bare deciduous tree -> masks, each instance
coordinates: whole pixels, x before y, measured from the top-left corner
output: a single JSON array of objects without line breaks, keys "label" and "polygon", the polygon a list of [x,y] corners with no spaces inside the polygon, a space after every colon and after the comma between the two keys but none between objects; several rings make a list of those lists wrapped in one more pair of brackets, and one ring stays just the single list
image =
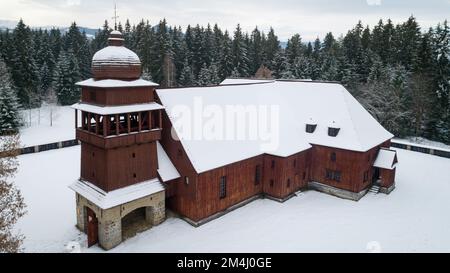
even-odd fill
[{"label": "bare deciduous tree", "polygon": [[13,228],[19,219],[26,213],[24,200],[20,192],[11,181],[17,172],[18,164],[17,158],[19,145],[19,139],[18,135],[10,135],[0,137],[0,253],[13,253],[22,251],[21,247],[24,237],[23,235],[14,233]]}]

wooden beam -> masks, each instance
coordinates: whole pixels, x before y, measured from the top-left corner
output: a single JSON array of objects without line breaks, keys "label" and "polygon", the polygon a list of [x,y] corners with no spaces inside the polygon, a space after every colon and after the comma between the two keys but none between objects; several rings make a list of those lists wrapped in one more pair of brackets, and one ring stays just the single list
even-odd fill
[{"label": "wooden beam", "polygon": [[97,136],[99,133],[99,115],[97,114],[95,114],[95,119],[96,123],[95,132]]},{"label": "wooden beam", "polygon": [[130,113],[125,114],[127,115],[127,121],[128,133],[131,133],[131,126]]},{"label": "wooden beam", "polygon": [[153,112],[152,111],[148,111],[148,129],[151,130],[153,129],[153,124],[152,126],[153,120],[153,114],[152,116]]},{"label": "wooden beam", "polygon": [[159,127],[161,130],[162,126],[162,111],[160,110],[158,111],[159,115]]},{"label": "wooden beam", "polygon": [[87,124],[88,126],[88,132],[91,132],[91,113],[89,113],[87,114],[88,120]]},{"label": "wooden beam", "polygon": [[75,109],[75,129],[79,128],[78,127],[78,111],[79,110]]},{"label": "wooden beam", "polygon": [[116,131],[116,135],[119,135],[120,134],[119,129],[119,116],[117,113],[115,116],[115,123]]},{"label": "wooden beam", "polygon": [[108,121],[110,117],[108,116],[103,116],[103,136],[106,137],[108,136],[109,123]]},{"label": "wooden beam", "polygon": [[142,115],[140,111],[138,114],[138,120],[139,118],[138,123],[138,131],[141,132],[142,130]]}]

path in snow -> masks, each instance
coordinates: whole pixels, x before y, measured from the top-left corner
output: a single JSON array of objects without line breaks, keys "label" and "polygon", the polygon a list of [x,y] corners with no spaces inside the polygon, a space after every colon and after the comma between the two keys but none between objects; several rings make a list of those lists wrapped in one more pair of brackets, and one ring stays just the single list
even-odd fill
[{"label": "path in snow", "polygon": [[[359,202],[347,201],[313,191],[307,192],[282,204],[268,200],[258,200],[219,219],[195,229],[180,219],[171,218],[162,224],[123,243],[111,252],[367,252],[370,245],[380,246],[383,252],[450,252],[450,217],[447,213],[450,209],[450,160],[408,151],[398,150],[400,164],[398,168],[397,189],[390,195],[368,195]],[[24,244],[27,252],[63,252],[66,244],[72,241],[82,242],[82,251],[95,252],[103,251],[97,247],[86,249],[85,244],[86,237],[75,228],[75,196],[67,186],[79,177],[79,165],[80,147],[64,149],[19,157],[21,165],[16,181],[23,194],[28,205],[29,214],[22,219],[17,226],[27,237]]]}]

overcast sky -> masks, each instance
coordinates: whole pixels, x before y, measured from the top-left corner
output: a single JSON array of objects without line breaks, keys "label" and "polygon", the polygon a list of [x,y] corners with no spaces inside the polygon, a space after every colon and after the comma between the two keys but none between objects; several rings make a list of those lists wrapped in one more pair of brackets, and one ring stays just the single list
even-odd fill
[{"label": "overcast sky", "polygon": [[314,40],[317,36],[323,37],[325,33],[331,31],[338,36],[352,27],[361,19],[364,24],[375,25],[380,18],[391,18],[395,22],[405,21],[412,13],[416,16],[422,27],[427,28],[450,18],[450,0],[275,0],[157,0],[19,0],[0,0],[0,19],[7,20],[16,20],[23,18],[26,24],[37,26],[68,26],[73,20],[83,26],[97,28],[101,26],[105,19],[112,20],[114,3],[117,2],[120,20],[130,19],[133,23],[138,22],[142,18],[149,19],[154,26],[164,16],[171,25],[181,25],[183,28],[189,24],[198,24],[217,23],[224,29],[233,30],[238,22],[245,30],[252,30],[257,24],[262,30],[267,30],[270,26],[274,27],[280,39],[285,40],[295,33],[300,33],[305,40]]}]

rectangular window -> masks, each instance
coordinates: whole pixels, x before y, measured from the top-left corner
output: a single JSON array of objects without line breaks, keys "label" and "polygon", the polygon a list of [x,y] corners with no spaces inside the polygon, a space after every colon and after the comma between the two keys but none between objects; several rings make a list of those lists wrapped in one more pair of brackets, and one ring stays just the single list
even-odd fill
[{"label": "rectangular window", "polygon": [[270,187],[273,188],[274,186],[274,180],[270,180]]},{"label": "rectangular window", "polygon": [[289,178],[287,182],[287,186],[289,189],[291,185],[291,181]]},{"label": "rectangular window", "polygon": [[185,184],[188,185],[189,185],[189,177],[186,176],[185,179]]},{"label": "rectangular window", "polygon": [[224,176],[220,178],[220,182],[219,191],[220,199],[222,199],[226,198],[227,191],[226,190],[227,185],[226,180],[226,176]]},{"label": "rectangular window", "polygon": [[261,181],[261,167],[259,164],[256,168],[255,173],[255,185],[259,185]]},{"label": "rectangular window", "polygon": [[338,171],[334,172],[334,179],[336,182],[340,182],[341,180],[341,172],[336,172]]},{"label": "rectangular window", "polygon": [[327,168],[326,173],[326,179],[328,180],[337,181],[335,182],[340,182],[341,180],[341,172],[337,171],[328,170]]},{"label": "rectangular window", "polygon": [[337,159],[336,153],[333,152],[331,155],[331,160],[332,162],[336,162],[336,157]]},{"label": "rectangular window", "polygon": [[271,168],[274,169],[275,167],[275,160],[272,160],[271,164]]}]

